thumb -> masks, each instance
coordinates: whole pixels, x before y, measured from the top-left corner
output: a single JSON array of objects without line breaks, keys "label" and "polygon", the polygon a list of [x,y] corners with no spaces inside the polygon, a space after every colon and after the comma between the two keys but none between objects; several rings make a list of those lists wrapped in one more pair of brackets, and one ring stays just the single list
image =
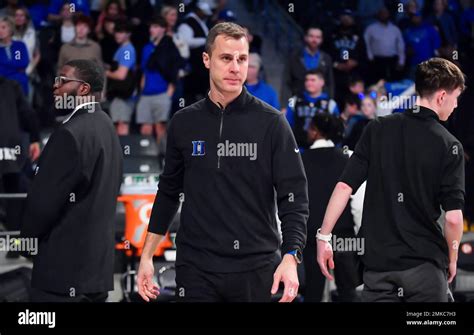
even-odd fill
[{"label": "thumb", "polygon": [[281,274],[280,276],[279,272],[276,272],[274,276],[274,279],[271,291],[271,294],[276,294],[278,290],[279,285],[281,278]]},{"label": "thumb", "polygon": [[329,259],[329,267],[330,269],[334,269],[335,265],[334,266],[334,261],[332,255]]}]

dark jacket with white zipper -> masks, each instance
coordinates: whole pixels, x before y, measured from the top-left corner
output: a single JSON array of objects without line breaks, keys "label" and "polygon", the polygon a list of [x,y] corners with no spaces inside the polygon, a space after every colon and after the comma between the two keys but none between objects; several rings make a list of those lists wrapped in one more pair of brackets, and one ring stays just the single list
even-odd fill
[{"label": "dark jacket with white zipper", "polygon": [[[185,108],[174,115],[169,125],[164,173],[160,176],[159,188],[152,212],[148,231],[159,234],[165,234],[180,202],[184,198],[181,214],[181,223],[177,236],[177,265],[191,264],[203,270],[214,272],[240,272],[252,270],[278,260],[280,247],[283,253],[304,248],[306,239],[306,222],[309,214],[306,176],[298,148],[290,127],[284,115],[265,103],[250,95],[244,87],[242,93],[223,110],[207,97]],[[249,151],[240,150],[240,156],[234,156],[232,151],[220,151],[226,155],[218,155],[218,144],[227,142],[243,149],[247,145],[256,145],[256,160],[248,155]],[[283,240],[281,244],[276,220],[275,197],[277,202]],[[194,142],[199,141],[199,149]]]}]

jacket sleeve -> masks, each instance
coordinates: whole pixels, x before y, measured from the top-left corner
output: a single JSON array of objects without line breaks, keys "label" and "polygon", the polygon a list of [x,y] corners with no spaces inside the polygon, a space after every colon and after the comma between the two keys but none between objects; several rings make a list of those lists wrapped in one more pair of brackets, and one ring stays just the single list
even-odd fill
[{"label": "jacket sleeve", "polygon": [[41,239],[49,234],[54,227],[59,223],[61,214],[69,206],[74,206],[74,190],[81,180],[81,163],[79,151],[75,138],[67,129],[59,128],[51,137],[39,161],[37,173],[35,177],[30,191],[26,200],[26,204],[21,227],[21,235],[25,237],[33,237]]},{"label": "jacket sleeve", "polygon": [[149,232],[162,235],[166,233],[170,224],[175,216],[179,206],[179,198],[180,194],[183,190],[184,166],[184,159],[176,144],[175,127],[176,118],[174,117],[171,121],[168,128],[168,135],[164,171],[160,176],[157,194],[154,203],[148,228]]},{"label": "jacket sleeve", "polygon": [[291,129],[283,114],[280,114],[277,119],[272,132],[272,174],[273,184],[276,190],[277,196],[278,214],[281,221],[281,229],[283,237],[282,254],[297,249],[302,251],[305,245],[307,230],[306,226],[309,213],[309,205],[307,185],[307,180],[298,146],[294,137]]}]

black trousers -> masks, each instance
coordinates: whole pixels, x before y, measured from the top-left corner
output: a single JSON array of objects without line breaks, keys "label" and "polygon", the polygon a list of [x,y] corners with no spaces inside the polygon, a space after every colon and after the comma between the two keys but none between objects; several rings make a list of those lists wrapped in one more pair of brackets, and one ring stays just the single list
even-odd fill
[{"label": "black trousers", "polygon": [[[5,209],[6,214],[5,223],[6,229],[11,231],[20,230],[20,225],[22,210],[24,203],[24,199],[5,199],[3,202]],[[11,173],[0,176],[0,193],[21,193],[20,173]]]},{"label": "black trousers", "polygon": [[[335,281],[337,289],[337,302],[353,302],[358,300],[356,293],[356,267],[355,258],[352,252],[334,252],[334,260],[335,264],[334,273]],[[303,258],[305,273],[305,285],[304,302],[321,302],[323,294],[326,279],[322,273],[317,262],[317,252],[316,245],[312,244],[307,244],[304,251]]]},{"label": "black trousers", "polygon": [[94,302],[96,303],[105,302],[108,296],[108,292],[104,292],[85,294],[77,294],[76,296],[72,296],[65,294],[61,294],[53,292],[50,292],[34,288],[32,288],[30,294],[30,301],[33,302]]},{"label": "black trousers", "polygon": [[176,267],[176,297],[178,302],[271,302],[271,289],[273,282],[273,274],[276,269],[276,265],[272,263],[257,269],[246,272],[232,273],[214,273],[203,271],[192,265],[181,265]]},{"label": "black trousers", "polygon": [[448,302],[448,294],[447,273],[431,263],[425,263],[416,267],[407,270],[383,272],[365,271],[363,275],[364,287],[362,294],[362,300],[365,302]]},{"label": "black trousers", "polygon": [[378,80],[383,79],[389,82],[392,81],[396,81],[401,79],[402,75],[401,71],[397,71],[398,60],[398,56],[388,57],[381,57],[375,56],[373,60],[370,65],[371,71],[370,70],[371,76],[371,83],[376,83]]}]

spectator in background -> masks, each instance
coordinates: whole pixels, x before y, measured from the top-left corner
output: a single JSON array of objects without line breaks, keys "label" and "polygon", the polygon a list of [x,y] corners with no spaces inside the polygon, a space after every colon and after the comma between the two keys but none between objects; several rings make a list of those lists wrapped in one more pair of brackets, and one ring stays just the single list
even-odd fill
[{"label": "spectator in background", "polygon": [[357,31],[352,11],[348,10],[344,10],[339,16],[339,25],[336,31],[334,32],[330,41],[330,53],[333,60],[335,84],[335,97],[337,100],[342,99],[348,80],[353,73],[358,73],[366,56],[366,53],[363,39]]},{"label": "spectator in background", "polygon": [[355,74],[350,77],[348,81],[348,93],[346,88],[347,96],[347,94],[352,95],[358,96],[361,100],[363,98],[365,90],[365,84],[364,80],[361,75]]},{"label": "spectator in background", "polygon": [[202,60],[202,54],[205,49],[206,38],[209,32],[206,22],[207,18],[212,15],[211,7],[206,2],[198,1],[194,10],[188,14],[184,21],[178,28],[178,35],[184,39],[190,49],[190,56],[189,60],[191,69],[190,73],[185,77],[184,90],[185,104],[189,105],[198,100],[204,97],[208,90],[209,77],[208,72],[204,66]]},{"label": "spectator in background", "polygon": [[361,104],[361,111],[364,116],[369,120],[373,120],[376,116],[377,106],[376,100],[372,97],[369,95],[367,95],[362,99]]},{"label": "spectator in background", "polygon": [[129,125],[133,111],[133,101],[130,99],[135,89],[135,80],[136,52],[134,47],[130,40],[131,30],[131,26],[125,22],[118,22],[115,27],[115,36],[116,42],[120,45],[114,56],[114,64],[111,69],[107,70],[105,74],[108,81],[108,98],[112,100],[110,106],[110,114],[113,121],[115,123],[118,135],[128,135],[129,131]]},{"label": "spectator in background", "polygon": [[438,32],[432,24],[423,22],[423,18],[421,12],[418,12],[411,16],[411,23],[404,32],[405,43],[407,48],[408,68],[408,74],[409,78],[414,79],[416,67],[418,64],[435,56],[441,45],[440,37]]},{"label": "spectator in background", "polygon": [[106,18],[117,21],[122,21],[126,19],[124,8],[123,9],[120,0],[108,0],[104,8],[101,12],[97,20],[97,23],[95,29],[95,33],[98,39],[100,40],[104,38],[104,22]]},{"label": "spectator in background", "polygon": [[392,81],[398,79],[405,64],[405,47],[403,37],[399,28],[390,22],[390,13],[385,7],[378,11],[377,17],[378,21],[368,26],[365,31],[364,36],[367,52],[367,56],[370,62],[370,71],[372,75],[371,82],[374,83],[381,79]]},{"label": "spectator in background", "polygon": [[[323,295],[326,280],[320,271],[316,261],[317,252],[315,236],[322,223],[325,211],[333,190],[349,159],[347,153],[334,145],[339,142],[342,136],[343,128],[342,121],[338,118],[327,113],[321,113],[315,115],[311,121],[308,132],[308,140],[311,146],[301,154],[308,182],[308,194],[310,206],[310,213],[307,224],[307,228],[309,237],[303,255],[306,280],[304,302],[321,302]],[[355,250],[341,250],[335,253],[335,277],[338,295],[337,302],[351,302],[357,300],[355,292],[357,271],[354,256]],[[351,211],[351,206],[347,204],[338,222],[338,227],[334,234],[337,238],[344,238],[351,239],[355,238],[354,221]]]},{"label": "spectator in background", "polygon": [[170,6],[163,6],[161,11],[161,15],[164,19],[167,25],[166,28],[166,34],[171,37],[172,37],[173,41],[178,49],[180,54],[183,59],[187,60],[190,56],[189,47],[183,37],[180,36],[176,31],[177,26],[176,26],[178,19],[178,12],[176,7]]},{"label": "spectator in background", "polygon": [[60,20],[55,21],[55,24],[59,24],[59,32],[60,38],[58,39],[59,43],[59,48],[62,44],[69,43],[73,41],[75,37],[75,27],[73,17],[74,19],[74,14],[71,10],[70,4],[66,3],[61,7],[60,16]]},{"label": "spectator in background", "polygon": [[28,96],[29,89],[28,78],[26,73],[26,69],[30,62],[27,48],[24,42],[13,40],[13,36],[15,27],[13,20],[9,17],[2,17],[0,20],[0,76],[17,81],[21,86],[25,95]]},{"label": "spectator in background", "polygon": [[103,24],[103,33],[102,37],[99,41],[102,53],[104,63],[112,66],[114,55],[119,46],[115,39],[114,33],[116,21],[111,18],[105,17]]},{"label": "spectator in background", "polygon": [[453,59],[453,52],[456,48],[458,43],[458,34],[455,22],[451,14],[446,11],[447,6],[447,2],[443,0],[434,0],[433,5],[433,13],[427,18],[427,22],[434,26],[437,30],[441,39],[441,45],[437,49],[439,48],[439,55],[444,58]]},{"label": "spectator in background", "polygon": [[[143,74],[141,81],[142,92],[137,106],[136,121],[141,126],[140,131],[142,135],[153,135],[154,130],[158,144],[160,144],[166,134],[166,124],[169,118],[169,114],[173,95],[178,77],[180,55],[171,37],[166,34],[167,25],[165,20],[160,16],[152,19],[149,30],[150,36],[150,41],[145,47],[142,54],[141,63]],[[165,150],[159,145],[159,147],[163,155]]]},{"label": "spectator in background", "polygon": [[92,20],[90,17],[83,15],[78,15],[75,20],[75,37],[73,41],[62,46],[59,53],[58,65],[58,69],[62,68],[64,64],[73,59],[84,59],[96,61],[101,67],[103,65],[101,49],[98,43],[92,40],[88,37],[92,26]]},{"label": "spectator in background", "polygon": [[287,107],[286,116],[289,123],[292,128],[295,138],[300,148],[305,149],[309,147],[307,140],[308,137],[307,132],[312,119],[317,113],[326,113],[339,115],[339,110],[336,102],[329,97],[328,94],[323,92],[323,88],[325,84],[325,80],[323,72],[318,69],[308,70],[305,76],[304,91],[290,99]]},{"label": "spectator in background", "polygon": [[62,0],[50,0],[48,11],[48,20],[53,23],[62,21],[64,16],[60,14],[64,9],[64,5],[68,5],[70,13],[77,14],[81,13],[88,16],[90,15],[90,8],[88,0],[70,0],[66,1]]},{"label": "spectator in background", "polygon": [[19,40],[24,42],[27,48],[30,61],[25,73],[29,76],[32,74],[40,60],[41,57],[39,47],[39,42],[36,36],[36,32],[31,21],[27,7],[19,7],[15,12],[14,20],[15,22],[15,31],[13,36],[13,40]]},{"label": "spectator in background", "polygon": [[370,120],[360,111],[361,107],[361,101],[359,96],[353,95],[348,95],[345,99],[344,108],[341,117],[344,123],[345,129],[342,144],[353,151],[365,127]]},{"label": "spectator in background", "polygon": [[[18,83],[0,76],[0,92],[2,92],[2,102],[0,108],[0,193],[21,193],[27,190],[22,188],[21,177],[21,173],[27,161],[28,157],[32,161],[36,161],[40,155],[39,134],[39,124],[36,115],[26,100],[21,88]],[[6,220],[5,224],[8,231],[14,231],[19,230],[23,203],[17,199],[9,199],[5,201]],[[8,258],[15,258],[19,257],[19,253],[11,251],[7,255]]]},{"label": "spectator in background", "polygon": [[259,79],[259,74],[262,63],[260,56],[256,53],[250,53],[248,61],[248,70],[246,83],[245,85],[249,93],[255,96],[273,107],[278,110],[280,110],[280,106],[276,92],[273,88],[262,80]]},{"label": "spectator in background", "polygon": [[410,25],[411,21],[411,17],[419,11],[421,11],[421,9],[418,4],[416,0],[410,0],[405,3],[403,8],[404,10],[400,12],[396,11],[398,12],[396,13],[400,15],[397,17],[397,26],[399,27],[401,31],[403,31]]},{"label": "spectator in background", "polygon": [[47,23],[48,12],[49,0],[24,0],[22,4],[28,8],[32,23],[36,30],[38,30],[43,27],[47,26],[48,22]]},{"label": "spectator in background", "polygon": [[282,106],[286,105],[290,97],[294,95],[299,94],[304,90],[306,73],[308,70],[319,69],[323,75],[325,84],[324,90],[330,97],[334,96],[334,85],[333,65],[332,58],[325,52],[320,49],[323,39],[323,32],[319,27],[311,26],[306,31],[304,39],[305,45],[303,50],[299,50],[290,57],[285,65],[283,77],[281,97]]}]

